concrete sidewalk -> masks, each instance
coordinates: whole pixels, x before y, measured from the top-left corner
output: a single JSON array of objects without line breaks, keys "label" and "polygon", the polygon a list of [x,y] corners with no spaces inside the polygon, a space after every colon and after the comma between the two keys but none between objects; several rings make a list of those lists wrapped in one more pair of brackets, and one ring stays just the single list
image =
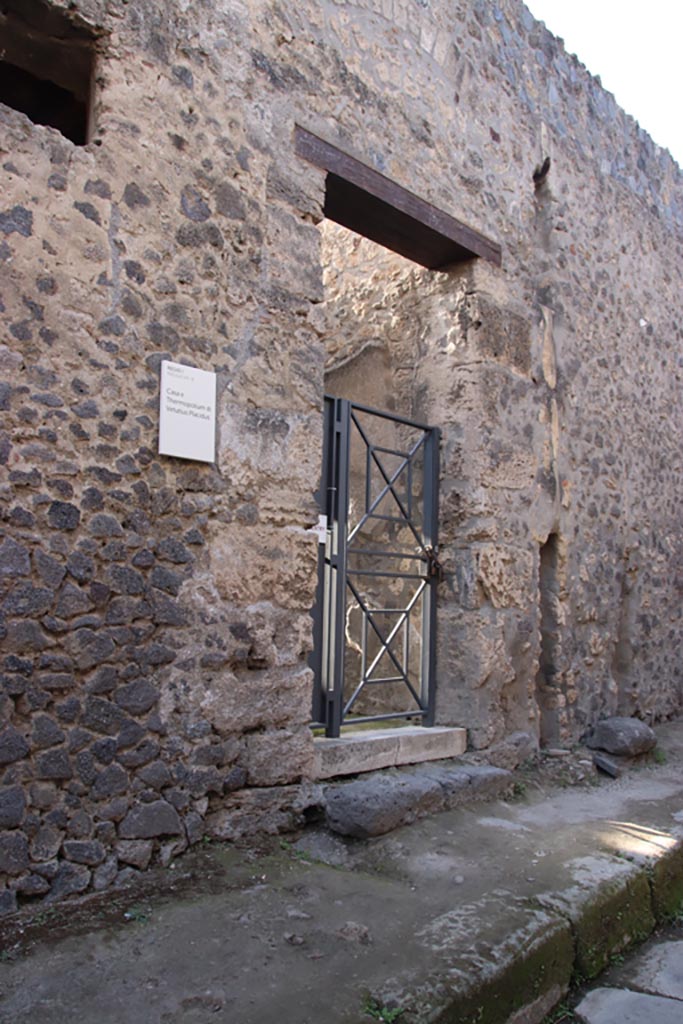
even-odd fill
[{"label": "concrete sidewalk", "polygon": [[[565,789],[543,783],[543,770],[527,778],[527,792],[514,799],[450,810],[373,840],[344,840],[322,830],[311,830],[297,840],[274,840],[268,849],[246,850],[210,845],[194,851],[137,888],[43,912],[20,931],[6,923],[0,967],[0,1021],[15,1024],[64,1024],[77,1018],[81,1024],[358,1024],[374,1020],[417,1024],[537,1024],[565,994],[572,978],[592,979],[616,956],[683,906],[683,725],[680,721],[657,730],[666,763],[633,766],[619,780],[594,779],[595,785]],[[612,1024],[611,1017],[585,1017],[589,1024]]]}]

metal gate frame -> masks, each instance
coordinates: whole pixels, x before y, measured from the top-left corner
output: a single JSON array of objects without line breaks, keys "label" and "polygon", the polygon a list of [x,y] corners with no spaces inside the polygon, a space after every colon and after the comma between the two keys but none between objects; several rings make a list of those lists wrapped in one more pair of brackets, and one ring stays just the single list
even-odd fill
[{"label": "metal gate frame", "polygon": [[[424,726],[434,725],[436,606],[436,585],[441,575],[438,560],[438,490],[440,429],[346,400],[325,396],[324,441],[321,486],[317,496],[321,511],[327,518],[326,543],[319,546],[319,571],[314,618],[314,650],[311,662],[315,673],[312,725],[325,728],[326,736],[338,737],[350,708],[370,680],[369,673],[386,652],[398,674],[381,682],[404,682],[416,704],[415,709],[354,717],[353,723],[404,718],[419,718]],[[363,523],[389,492],[396,501],[405,525],[411,529],[416,542],[416,553],[404,556],[420,564],[415,573],[386,573],[376,570],[354,570],[349,567],[349,556],[355,550],[349,545]],[[367,608],[352,578],[357,575],[413,578],[421,584],[406,609],[391,609],[404,617],[384,636],[371,615],[383,610]],[[350,535],[348,522],[350,447],[352,425],[356,428],[367,448],[367,466],[372,459],[385,482],[379,496],[370,504],[369,477],[366,473],[366,513]],[[363,649],[361,677],[352,697],[344,703],[346,601],[351,591],[363,614]],[[404,649],[404,666],[400,664],[390,646],[403,622],[407,632],[408,615],[421,596],[423,600],[422,612],[420,680],[416,689],[408,678],[407,655]],[[407,452],[373,446],[359,422],[356,412],[403,424],[422,432],[420,440]],[[415,524],[392,486],[419,451],[423,451],[423,523]],[[376,635],[381,649],[368,670],[365,640],[368,624]],[[389,475],[375,454],[381,450],[404,460],[398,469]],[[396,552],[371,551],[372,556],[398,557]]]}]

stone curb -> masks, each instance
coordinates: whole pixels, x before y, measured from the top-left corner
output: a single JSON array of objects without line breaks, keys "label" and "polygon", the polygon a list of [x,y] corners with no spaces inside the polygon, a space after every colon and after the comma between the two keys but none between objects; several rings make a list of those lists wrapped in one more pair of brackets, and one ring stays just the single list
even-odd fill
[{"label": "stone curb", "polygon": [[641,856],[639,864],[627,863],[610,854],[595,858],[596,871],[608,875],[601,881],[587,879],[582,891],[567,890],[519,901],[518,911],[524,906],[526,921],[502,943],[488,943],[473,935],[474,954],[463,962],[461,937],[455,936],[450,949],[440,950],[445,967],[408,991],[386,993],[389,1002],[408,1007],[400,1017],[402,1024],[539,1024],[574,984],[594,979],[608,966],[610,959],[647,938],[656,926],[671,918],[683,906],[683,840],[657,858]]}]

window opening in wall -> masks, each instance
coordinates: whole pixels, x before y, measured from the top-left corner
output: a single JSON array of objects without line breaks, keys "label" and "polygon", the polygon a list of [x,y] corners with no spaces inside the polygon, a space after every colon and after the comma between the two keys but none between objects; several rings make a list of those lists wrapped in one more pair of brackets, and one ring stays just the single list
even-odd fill
[{"label": "window opening in wall", "polygon": [[95,38],[89,29],[41,0],[0,0],[0,102],[23,113],[36,124],[55,128],[77,145],[83,145],[88,141],[95,48]]},{"label": "window opening in wall", "polygon": [[542,746],[551,746],[559,740],[560,724],[560,703],[561,699],[558,674],[559,634],[559,579],[558,575],[559,543],[557,534],[550,534],[540,551],[539,588],[540,622],[540,645],[539,666],[536,682],[537,701],[540,713],[540,740]]}]

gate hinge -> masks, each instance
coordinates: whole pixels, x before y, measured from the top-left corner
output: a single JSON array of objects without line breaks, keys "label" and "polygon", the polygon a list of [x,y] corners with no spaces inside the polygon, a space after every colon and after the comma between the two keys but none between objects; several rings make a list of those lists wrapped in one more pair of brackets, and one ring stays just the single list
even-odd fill
[{"label": "gate hinge", "polygon": [[437,583],[443,582],[444,574],[444,570],[437,556],[436,549],[432,546],[428,546],[424,548],[427,560],[427,574],[429,579],[435,579]]}]

